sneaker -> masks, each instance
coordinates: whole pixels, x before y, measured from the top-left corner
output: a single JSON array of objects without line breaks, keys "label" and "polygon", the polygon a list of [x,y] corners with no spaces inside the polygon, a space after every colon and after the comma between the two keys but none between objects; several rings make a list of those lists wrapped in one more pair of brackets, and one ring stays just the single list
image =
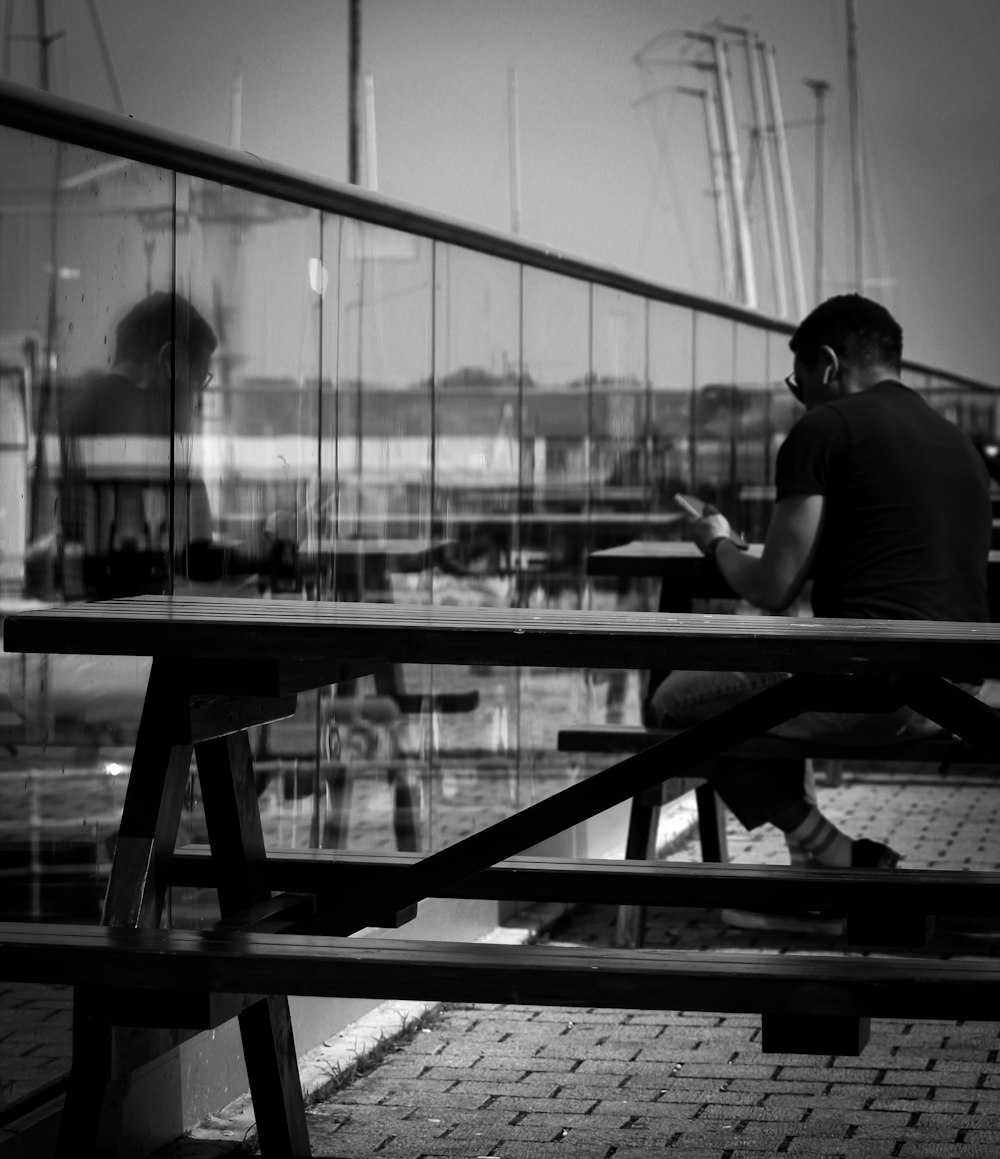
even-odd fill
[{"label": "sneaker", "polygon": [[890,847],[882,843],[865,838],[860,838],[853,841],[851,857],[851,868],[895,869],[901,859],[901,855]]},{"label": "sneaker", "polygon": [[723,924],[737,929],[779,932],[821,934],[835,936],[842,935],[846,928],[846,915],[828,911],[770,911],[724,908],[719,912]]}]

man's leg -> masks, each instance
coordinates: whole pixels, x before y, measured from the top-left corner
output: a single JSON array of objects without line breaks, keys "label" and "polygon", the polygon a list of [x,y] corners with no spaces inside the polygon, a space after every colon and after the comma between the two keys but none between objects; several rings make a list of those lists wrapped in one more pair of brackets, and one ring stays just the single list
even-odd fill
[{"label": "man's leg", "polygon": [[[814,863],[838,867],[894,865],[900,858],[886,846],[863,839],[858,843],[838,829],[818,808],[814,787],[800,761],[750,762],[720,762],[710,779],[723,801],[748,831],[770,822],[785,833],[792,865]],[[653,693],[649,701],[660,724],[685,726],[711,719],[717,713],[788,677],[783,673],[723,673],[698,671],[672,672]],[[932,725],[907,708],[891,714],[864,714],[805,712],[772,730],[773,734],[798,739],[819,739],[848,746],[852,743],[888,743],[918,735]]]},{"label": "man's leg", "polygon": [[[789,857],[789,863],[792,867],[805,868],[815,861],[807,850],[787,832],[785,836]],[[806,761],[803,785],[804,798],[808,803],[818,806],[818,798],[816,792],[815,776],[811,761]]]},{"label": "man's leg", "polygon": [[[688,726],[710,720],[719,713],[788,678],[786,673],[758,673],[691,671],[674,671],[664,678],[648,700],[656,723],[665,727]],[[750,761],[728,762],[723,758],[713,763],[710,780],[721,798],[745,828],[750,831],[769,821],[771,817],[808,798],[802,761]]]}]

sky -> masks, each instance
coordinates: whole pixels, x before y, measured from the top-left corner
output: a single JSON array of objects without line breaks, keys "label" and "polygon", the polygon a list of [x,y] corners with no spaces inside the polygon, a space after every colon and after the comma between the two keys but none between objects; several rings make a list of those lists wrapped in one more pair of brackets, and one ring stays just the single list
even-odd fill
[{"label": "sky", "polygon": [[[703,51],[688,34],[720,24],[749,31],[773,48],[787,138],[808,309],[815,302],[816,98],[804,80],[826,80],[822,296],[855,289],[847,53],[848,0],[361,0],[361,70],[370,75],[378,190],[395,199],[524,237],[682,290],[725,297],[702,101],[676,90],[706,85]],[[996,311],[1000,296],[1000,29],[995,0],[856,0],[862,141],[864,290],[890,307],[902,323],[907,358],[998,384]],[[342,182],[348,174],[348,0],[94,0],[125,111],[135,119],[222,145],[230,144],[233,77],[241,77],[240,147],[266,159]],[[87,3],[48,0],[52,91],[111,111],[116,105]],[[748,177],[759,307],[777,313],[763,196],[741,37],[728,33],[742,162]],[[9,79],[37,85],[37,50],[29,40],[12,39]],[[8,0],[17,37],[34,28],[34,0]],[[519,220],[512,209],[509,163],[512,140],[520,163]],[[518,132],[509,130],[510,77],[517,84]]]}]

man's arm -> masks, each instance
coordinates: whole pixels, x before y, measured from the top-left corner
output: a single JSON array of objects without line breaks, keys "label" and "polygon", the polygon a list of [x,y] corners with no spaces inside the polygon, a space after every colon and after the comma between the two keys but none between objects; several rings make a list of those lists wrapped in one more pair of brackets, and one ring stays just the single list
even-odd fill
[{"label": "man's arm", "polygon": [[718,568],[735,592],[756,606],[775,612],[783,610],[797,597],[808,577],[810,565],[816,549],[823,520],[825,501],[823,495],[790,495],[776,503],[762,553],[759,558],[739,549],[729,538],[729,523],[718,513],[707,514],[692,523],[695,541],[701,549],[707,551],[712,541],[725,536],[712,550]]}]

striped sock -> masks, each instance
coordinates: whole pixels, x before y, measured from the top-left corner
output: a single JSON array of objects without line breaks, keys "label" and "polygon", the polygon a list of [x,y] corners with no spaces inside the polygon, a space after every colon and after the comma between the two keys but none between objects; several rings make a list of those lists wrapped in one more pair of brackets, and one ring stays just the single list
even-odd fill
[{"label": "striped sock", "polygon": [[794,843],[801,847],[804,852],[827,867],[851,867],[853,840],[841,831],[811,804],[804,818],[793,828],[785,831],[789,848]]},{"label": "striped sock", "polygon": [[786,841],[789,857],[789,863],[792,867],[799,868],[807,867],[813,860],[811,856],[800,844],[789,839],[786,834]]}]

